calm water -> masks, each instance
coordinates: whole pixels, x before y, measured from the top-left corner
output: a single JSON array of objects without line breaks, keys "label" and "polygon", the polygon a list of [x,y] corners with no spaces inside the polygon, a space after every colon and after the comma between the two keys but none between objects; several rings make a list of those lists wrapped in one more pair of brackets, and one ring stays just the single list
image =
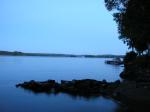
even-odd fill
[{"label": "calm water", "polygon": [[1,56],[0,59],[0,112],[116,112],[118,108],[118,104],[111,99],[102,97],[92,98],[75,97],[65,94],[52,95],[44,94],[35,94],[31,92],[15,87],[16,84],[24,81],[35,80],[44,81],[50,79],[54,79],[58,81],[62,80],[83,79],[94,79],[101,80],[105,79],[108,81],[113,81],[119,79],[119,74],[123,68],[118,66],[107,65],[103,62],[107,59],[78,58],[58,58],[36,57],[5,57]]}]

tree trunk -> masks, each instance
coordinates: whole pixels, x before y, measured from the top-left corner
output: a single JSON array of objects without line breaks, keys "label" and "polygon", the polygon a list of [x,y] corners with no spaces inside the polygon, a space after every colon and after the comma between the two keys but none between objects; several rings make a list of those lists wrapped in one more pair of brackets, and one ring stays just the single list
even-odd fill
[{"label": "tree trunk", "polygon": [[148,56],[150,56],[150,43],[148,43]]}]

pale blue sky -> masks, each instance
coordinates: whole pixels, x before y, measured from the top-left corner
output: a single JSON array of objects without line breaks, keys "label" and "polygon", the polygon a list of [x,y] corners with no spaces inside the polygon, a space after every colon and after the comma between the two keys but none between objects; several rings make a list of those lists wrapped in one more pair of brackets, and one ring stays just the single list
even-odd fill
[{"label": "pale blue sky", "polygon": [[117,38],[118,36],[116,23],[113,20],[111,13],[106,10],[103,0],[0,0],[0,50],[8,50],[12,51],[17,50],[25,52],[38,52],[59,53],[63,53],[86,54],[123,54],[127,51],[127,47]]}]

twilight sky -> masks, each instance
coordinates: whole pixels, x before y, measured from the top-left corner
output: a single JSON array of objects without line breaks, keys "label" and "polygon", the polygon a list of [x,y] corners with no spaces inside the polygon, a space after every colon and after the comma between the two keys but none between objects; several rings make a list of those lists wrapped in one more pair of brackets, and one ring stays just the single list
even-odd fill
[{"label": "twilight sky", "polygon": [[118,39],[117,27],[110,12],[107,11],[104,5],[104,0],[0,0],[0,50],[7,50],[14,51],[14,50],[26,52],[38,52],[59,53],[63,53],[86,54],[123,54],[127,51],[127,47],[123,43],[123,42]]}]

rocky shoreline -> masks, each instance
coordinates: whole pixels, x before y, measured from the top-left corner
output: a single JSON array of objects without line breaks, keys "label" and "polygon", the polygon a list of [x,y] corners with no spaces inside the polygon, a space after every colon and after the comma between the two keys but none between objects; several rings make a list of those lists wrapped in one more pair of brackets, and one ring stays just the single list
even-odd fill
[{"label": "rocky shoreline", "polygon": [[116,89],[120,84],[121,82],[118,80],[114,82],[107,82],[106,80],[100,81],[89,79],[85,79],[81,80],[77,80],[67,81],[63,80],[59,83],[54,80],[50,80],[41,82],[32,80],[28,82],[21,83],[16,85],[16,87],[20,87],[31,91],[35,93],[48,93],[48,94],[52,93],[56,94],[62,92],[60,93],[65,93],[76,96],[90,97],[97,96],[113,96]]},{"label": "rocky shoreline", "polygon": [[17,88],[22,88],[33,92],[34,93],[41,93],[52,94],[65,93],[74,96],[79,96],[87,98],[93,97],[104,96],[112,98],[115,100],[120,102],[125,105],[125,112],[127,112],[130,110],[138,112],[142,112],[143,108],[148,108],[150,111],[149,107],[150,103],[150,90],[146,88],[141,87],[137,87],[137,83],[134,81],[126,81],[120,82],[120,80],[118,80],[114,82],[107,82],[106,80],[100,81],[89,79],[84,79],[82,80],[75,80],[69,81],[63,80],[59,83],[54,80],[49,80],[41,82],[32,80],[28,82],[24,82],[16,85]]}]

